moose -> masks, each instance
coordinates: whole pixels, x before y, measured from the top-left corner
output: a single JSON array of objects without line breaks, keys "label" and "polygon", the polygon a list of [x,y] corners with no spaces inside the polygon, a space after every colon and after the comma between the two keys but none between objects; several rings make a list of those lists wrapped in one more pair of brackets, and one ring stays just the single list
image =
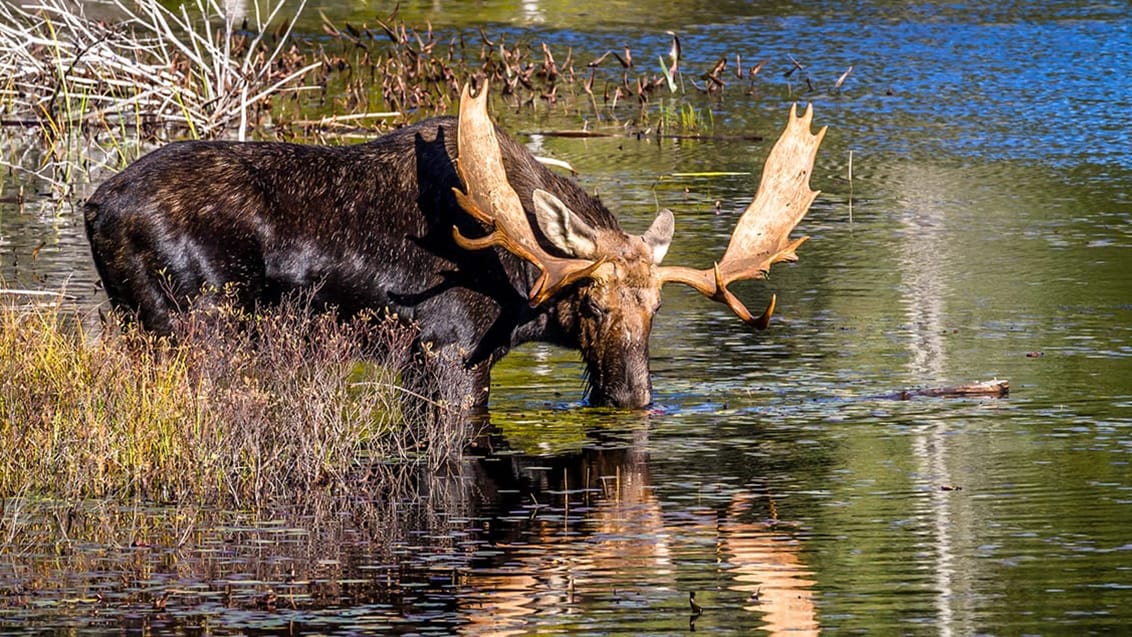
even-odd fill
[{"label": "moose", "polygon": [[465,85],[457,116],[430,119],[357,145],[324,146],[271,142],[188,141],[172,143],[150,152],[102,184],[84,205],[84,221],[96,268],[112,305],[157,334],[172,332],[173,316],[209,290],[233,289],[238,303],[249,308],[268,306],[297,291],[307,291],[316,305],[349,317],[364,310],[388,310],[418,328],[418,342],[455,349],[471,374],[478,404],[487,405],[491,366],[520,343],[542,341],[580,350],[586,368],[588,403],[638,409],[650,405],[649,336],[664,283],[680,282],[727,306],[745,323],[764,330],[774,309],[774,300],[756,317],[727,288],[734,281],[764,277],[773,263],[797,260],[795,250],[807,237],[788,237],[818,194],[808,187],[815,157],[826,128],[811,134],[812,106],[800,116],[792,106],[786,129],[769,154],[756,196],[739,219],[722,258],[710,269],[660,265],[675,232],[672,212],[663,209],[642,236],[626,234],[606,206],[571,179],[551,171],[524,147],[497,128],[488,115],[486,82],[476,94]]}]

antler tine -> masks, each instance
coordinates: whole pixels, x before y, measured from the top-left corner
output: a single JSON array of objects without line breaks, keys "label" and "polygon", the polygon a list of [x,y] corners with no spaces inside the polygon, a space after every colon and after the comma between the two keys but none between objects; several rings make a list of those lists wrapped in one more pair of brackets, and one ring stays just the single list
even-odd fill
[{"label": "antler tine", "polygon": [[809,188],[809,181],[818,148],[827,130],[825,126],[814,135],[810,131],[814,108],[810,104],[799,118],[795,104],[791,109],[786,128],[772,149],[765,163],[758,191],[736,225],[722,259],[711,270],[699,270],[683,267],[664,267],[659,275],[664,282],[680,282],[691,286],[710,298],[728,305],[743,321],[760,329],[765,329],[775,306],[774,296],[761,316],[755,317],[726,287],[733,281],[765,277],[774,263],[797,260],[796,250],[808,237],[801,237],[791,240],[789,234],[800,221],[819,193]]},{"label": "antler tine", "polygon": [[755,197],[738,221],[720,266],[726,281],[765,276],[772,264],[784,261],[797,261],[797,256],[794,251],[807,237],[791,241],[788,235],[801,220],[819,193],[809,188],[809,181],[818,148],[827,130],[824,126],[815,134],[809,133],[814,111],[812,105],[808,105],[802,116],[797,117],[797,106],[792,105],[787,126],[766,160],[760,185]]},{"label": "antler tine", "polygon": [[457,171],[467,193],[453,187],[458,204],[476,219],[495,228],[487,236],[476,239],[465,238],[454,225],[453,230],[454,239],[460,247],[470,250],[498,246],[538,267],[541,273],[528,295],[534,307],[547,300],[563,287],[592,274],[603,262],[561,257],[547,253],[538,243],[518,195],[507,180],[495,128],[487,112],[487,85],[486,80],[477,97],[472,97],[470,85],[464,86],[460,104],[457,136],[458,157],[456,161]]}]

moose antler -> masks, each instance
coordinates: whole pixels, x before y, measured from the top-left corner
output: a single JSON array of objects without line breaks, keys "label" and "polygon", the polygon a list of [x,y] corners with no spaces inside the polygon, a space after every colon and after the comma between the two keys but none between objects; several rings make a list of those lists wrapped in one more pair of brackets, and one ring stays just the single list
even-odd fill
[{"label": "moose antler", "polygon": [[726,287],[734,281],[765,277],[773,263],[798,260],[795,251],[808,237],[804,236],[791,241],[789,234],[805,214],[819,192],[810,189],[808,183],[818,148],[826,132],[826,126],[813,135],[810,131],[813,112],[811,104],[799,118],[794,105],[791,109],[786,129],[775,144],[766,160],[759,188],[753,200],[740,217],[723,257],[711,270],[699,270],[678,266],[662,266],[658,274],[662,282],[677,282],[689,285],[711,299],[727,304],[745,323],[765,330],[775,307],[774,295],[762,316],[755,317]]},{"label": "moose antler", "polygon": [[537,241],[518,195],[507,179],[494,126],[487,113],[487,81],[474,98],[469,85],[465,85],[461,98],[457,131],[458,145],[457,171],[467,192],[452,188],[458,203],[467,212],[479,221],[494,227],[491,233],[481,238],[469,239],[453,227],[454,239],[460,247],[470,250],[498,246],[531,263],[541,271],[529,294],[530,303],[535,306],[547,300],[563,287],[592,274],[605,261],[560,257],[546,252]]}]

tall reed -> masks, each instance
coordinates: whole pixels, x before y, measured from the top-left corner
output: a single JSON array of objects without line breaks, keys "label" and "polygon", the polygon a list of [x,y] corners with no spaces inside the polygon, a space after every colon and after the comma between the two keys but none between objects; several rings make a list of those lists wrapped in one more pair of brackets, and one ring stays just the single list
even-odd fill
[{"label": "tall reed", "polygon": [[175,11],[154,0],[111,0],[109,10],[119,16],[112,23],[87,17],[83,5],[63,0],[39,0],[34,4],[0,3],[0,75],[8,78],[5,109],[9,118],[24,118],[41,126],[48,137],[58,137],[70,128],[84,125],[106,130],[123,122],[136,125],[176,126],[190,131],[193,137],[214,137],[236,126],[239,138],[244,138],[263,99],[282,90],[296,90],[301,79],[323,62],[297,62],[289,36],[306,0],[290,8],[291,15],[268,44],[269,25],[279,18],[288,2],[280,0],[266,10],[253,3],[254,26],[212,0],[196,0],[191,9],[183,4]]}]

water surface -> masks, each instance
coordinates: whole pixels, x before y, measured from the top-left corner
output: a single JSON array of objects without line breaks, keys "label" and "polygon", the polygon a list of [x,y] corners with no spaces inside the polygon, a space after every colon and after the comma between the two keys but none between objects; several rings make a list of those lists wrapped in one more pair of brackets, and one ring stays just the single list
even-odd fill
[{"label": "water surface", "polygon": [[[581,408],[582,372],[574,354],[539,345],[521,347],[496,368],[491,414],[494,431],[435,504],[442,514],[415,518],[395,545],[379,547],[357,529],[329,537],[296,521],[276,533],[265,521],[218,522],[181,551],[110,549],[106,563],[74,576],[74,601],[41,605],[10,595],[0,617],[5,632],[68,626],[98,629],[145,623],[156,630],[207,624],[212,632],[311,629],[327,632],[677,634],[693,628],[714,633],[1080,634],[1114,632],[1132,621],[1132,252],[1132,158],[1126,132],[1132,129],[1132,21],[1122,5],[1020,2],[1003,4],[780,3],[753,10],[745,3],[478,3],[409,3],[401,13],[439,28],[492,30],[594,55],[628,45],[644,66],[667,52],[670,28],[681,35],[689,69],[705,70],[721,56],[769,61],[754,83],[735,80],[721,98],[681,97],[713,115],[715,139],[557,138],[530,133],[579,126],[578,112],[500,113],[501,122],[539,152],[573,163],[587,189],[598,190],[632,232],[644,230],[659,206],[676,211],[678,231],[667,261],[705,267],[723,250],[737,212],[750,200],[768,143],[737,138],[776,135],[791,100],[813,101],[817,124],[831,126],[812,183],[824,192],[798,230],[811,236],[796,265],[777,266],[769,281],[735,286],[753,308],[777,293],[779,306],[771,331],[752,334],[724,308],[682,288],[669,289],[651,341],[656,407],[644,415]],[[0,206],[0,270],[10,286],[68,290],[82,303],[99,303],[79,217],[71,210]],[[1009,398],[891,400],[893,391],[996,378],[1010,380]],[[100,578],[112,580],[140,564],[146,574],[120,612],[86,601]],[[213,591],[176,594],[159,616],[147,605],[149,590]],[[294,605],[257,603],[267,586],[299,595]],[[28,570],[3,567],[0,587],[27,587]],[[361,24],[368,18],[329,4],[326,11]],[[618,114],[585,114],[591,124],[617,124]],[[5,177],[5,189],[38,186],[18,175]],[[706,610],[690,618],[689,592]],[[672,176],[692,172],[749,173],[698,177]],[[854,69],[839,91],[832,84],[851,65]],[[791,56],[806,67],[787,77]]]}]

